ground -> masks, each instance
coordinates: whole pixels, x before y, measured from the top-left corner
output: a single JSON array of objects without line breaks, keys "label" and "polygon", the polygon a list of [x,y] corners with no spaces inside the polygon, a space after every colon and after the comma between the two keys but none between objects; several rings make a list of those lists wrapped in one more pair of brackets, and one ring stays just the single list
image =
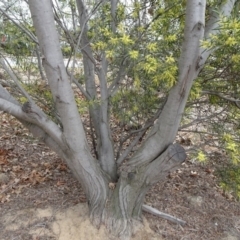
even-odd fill
[{"label": "ground", "polygon": [[[0,240],[7,240],[11,239],[20,240],[45,240],[52,239],[67,240],[107,239],[103,227],[97,230],[92,227],[87,216],[86,198],[79,183],[75,180],[62,160],[44,145],[35,140],[15,119],[4,114],[0,114],[0,235]],[[145,203],[163,212],[174,216],[188,222],[183,226],[177,225],[166,220],[144,213],[145,228],[133,238],[137,240],[144,239],[155,240],[159,239],[176,240],[209,240],[230,239],[235,240],[240,239],[240,205],[231,194],[224,194],[215,175],[215,169],[227,159],[223,153],[213,152],[210,160],[204,164],[187,159],[180,169],[169,175],[165,182],[155,185],[147,194]]]}]

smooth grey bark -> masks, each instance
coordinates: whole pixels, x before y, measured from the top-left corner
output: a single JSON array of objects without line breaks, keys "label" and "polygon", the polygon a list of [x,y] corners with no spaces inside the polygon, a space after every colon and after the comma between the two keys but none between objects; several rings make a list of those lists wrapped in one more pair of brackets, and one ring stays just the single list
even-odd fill
[{"label": "smooth grey bark", "polygon": [[99,155],[99,159],[102,169],[108,173],[111,177],[113,181],[117,181],[117,167],[114,155],[114,152],[112,139],[110,127],[109,116],[108,109],[109,111],[109,98],[107,86],[107,81],[106,77],[107,71],[107,62],[105,56],[102,56],[101,65],[101,66],[96,69],[97,75],[99,79],[100,83],[100,91],[101,95],[100,104],[99,118],[100,130],[100,142]]},{"label": "smooth grey bark", "polygon": [[47,80],[44,72],[43,69],[42,63],[39,50],[38,45],[37,45],[35,50],[37,58],[38,66],[38,67],[42,80],[46,81],[46,85],[47,84]]},{"label": "smooth grey bark", "polygon": [[119,0],[112,0],[111,3],[111,8],[112,22],[111,20],[112,32],[116,33],[114,32],[116,32],[116,13],[117,7]]},{"label": "smooth grey bark", "polygon": [[63,126],[63,131],[61,135],[61,138],[64,143],[65,147],[64,151],[65,155],[65,160],[76,178],[80,181],[87,196],[90,210],[90,217],[97,226],[101,223],[101,216],[107,197],[108,189],[107,176],[104,174],[96,160],[92,157],[86,138],[84,130],[74,98],[73,92],[66,72],[64,64],[57,32],[54,23],[54,19],[52,9],[51,2],[47,0],[37,1],[39,0],[30,0],[29,4],[34,26],[36,30],[41,52],[42,52],[43,63],[49,83],[53,98]]},{"label": "smooth grey bark", "polygon": [[146,194],[150,187],[157,182],[164,179],[169,173],[171,171],[178,167],[181,163],[185,161],[186,157],[185,149],[178,144],[171,144],[163,153],[152,162],[150,164],[141,166],[131,169],[127,167],[122,169],[120,173],[120,177],[117,183],[116,188],[111,197],[107,203],[106,208],[104,212],[104,221],[107,227],[111,230],[111,226],[115,226],[113,230],[119,237],[124,236],[122,237],[130,236],[133,226],[133,220],[137,221],[141,220],[142,209],[142,205]]},{"label": "smooth grey bark", "polygon": [[[91,116],[95,130],[97,139],[97,148],[98,158],[100,162],[102,169],[111,177],[112,181],[117,181],[117,168],[114,156],[114,151],[111,133],[109,126],[109,115],[108,111],[109,107],[109,97],[107,87],[107,81],[106,77],[107,71],[107,63],[105,57],[101,55],[101,59],[95,59],[90,46],[90,42],[87,36],[87,26],[86,22],[87,18],[86,8],[82,0],[77,0],[77,4],[78,10],[80,17],[80,22],[82,34],[81,43],[81,48],[83,55],[84,70],[85,74],[86,84],[86,90],[93,102],[90,111]],[[97,75],[99,80],[100,86],[100,99],[97,98],[96,84],[95,80],[96,78],[95,72]]]}]

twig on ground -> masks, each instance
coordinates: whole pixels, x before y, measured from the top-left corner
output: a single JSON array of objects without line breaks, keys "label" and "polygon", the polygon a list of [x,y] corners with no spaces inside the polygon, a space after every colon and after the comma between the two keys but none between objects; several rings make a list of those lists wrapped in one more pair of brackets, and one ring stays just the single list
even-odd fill
[{"label": "twig on ground", "polygon": [[144,211],[159,217],[163,218],[177,224],[183,225],[182,226],[186,224],[186,221],[184,221],[180,219],[165,213],[161,212],[158,210],[147,205],[143,204],[142,208],[143,210]]},{"label": "twig on ground", "polygon": [[16,179],[14,182],[9,185],[4,189],[0,192],[0,195],[4,193],[11,188],[17,185],[20,181],[19,179]]}]

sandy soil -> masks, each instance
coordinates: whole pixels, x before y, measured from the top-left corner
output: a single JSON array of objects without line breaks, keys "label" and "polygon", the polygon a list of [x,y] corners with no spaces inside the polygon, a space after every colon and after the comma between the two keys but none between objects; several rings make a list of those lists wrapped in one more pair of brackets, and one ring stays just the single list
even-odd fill
[{"label": "sandy soil", "polygon": [[[4,228],[4,231],[11,233],[20,233],[22,239],[47,239],[70,240],[89,240],[96,239],[94,240],[110,239],[103,225],[99,230],[93,227],[89,220],[88,215],[87,204],[81,203],[71,207],[57,211],[52,207],[42,208],[30,208],[12,212],[8,212],[7,214],[0,218],[0,221]],[[138,240],[155,240],[160,239],[160,236],[155,233],[150,228],[146,220],[144,220],[145,226],[132,238]],[[10,239],[10,234],[4,238],[0,239]],[[25,232],[24,236],[21,232]]]}]

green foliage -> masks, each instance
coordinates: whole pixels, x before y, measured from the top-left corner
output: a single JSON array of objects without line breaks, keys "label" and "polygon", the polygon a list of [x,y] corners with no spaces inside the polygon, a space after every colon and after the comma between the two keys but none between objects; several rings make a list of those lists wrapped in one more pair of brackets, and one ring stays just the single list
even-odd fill
[{"label": "green foliage", "polygon": [[[24,88],[34,100],[54,122],[59,123],[59,119],[57,119],[57,116],[55,107],[51,92],[49,86],[43,81],[39,83],[38,82],[26,84],[21,84]],[[78,110],[80,114],[84,114],[88,113],[88,111],[89,107],[95,105],[97,101],[88,101],[82,98],[82,96],[80,99],[78,94],[75,95],[75,99],[77,106]],[[20,96],[17,97],[17,99],[22,104],[29,100],[27,98],[20,95]]]},{"label": "green foliage", "polygon": [[[151,109],[157,108],[160,103],[160,101],[155,93],[154,95],[153,92],[149,92],[144,94],[136,90],[131,89],[127,89],[125,90],[119,91],[111,100],[112,110],[115,114],[115,115],[119,120],[120,122],[124,123],[128,123],[130,122],[139,125],[146,121],[146,119],[150,119],[153,115],[154,111]],[[141,104],[138,103],[140,102]]]},{"label": "green foliage", "polygon": [[239,201],[240,197],[240,166],[239,164],[237,165],[228,165],[228,166],[223,168],[219,168],[216,172],[216,174],[220,180],[220,185],[224,191],[234,193],[234,194]]},{"label": "green foliage", "polygon": [[202,43],[203,46],[209,49],[213,48],[216,49],[213,56],[209,58],[207,66],[204,69],[202,73],[202,78],[205,82],[204,89],[210,90],[218,93],[222,93],[233,96],[236,98],[240,97],[239,90],[240,92],[239,84],[237,80],[238,73],[240,69],[239,63],[240,55],[238,54],[240,49],[240,21],[239,17],[232,17],[230,18],[222,18],[220,22],[220,27],[219,31],[215,35],[211,35],[210,38]]},{"label": "green foliage", "polygon": [[[49,88],[45,83],[46,82],[37,83],[37,82],[33,84],[32,83],[28,84],[23,84],[23,86],[25,89],[32,97],[35,101],[44,111],[52,120],[56,121],[55,109],[53,101],[51,92]],[[24,103],[27,99],[24,97],[19,97],[18,100],[22,103]]]},{"label": "green foliage", "polygon": [[239,157],[240,155],[239,142],[236,141],[236,139],[234,139],[233,135],[225,133],[223,136],[223,139],[225,146],[226,151],[232,162],[232,164],[236,165],[240,163]]},{"label": "green foliage", "polygon": [[[214,118],[209,119],[208,123],[208,131],[218,135],[219,147],[225,147],[231,160],[236,164],[238,152],[234,146],[239,140],[239,133],[238,129],[239,123],[239,109],[233,101],[229,101],[228,99],[240,99],[240,91],[238,77],[240,68],[239,61],[240,57],[238,53],[240,49],[240,22],[239,15],[232,15],[230,18],[220,18],[220,26],[214,34],[210,35],[210,38],[202,42],[202,46],[206,48],[205,52],[211,49],[215,49],[214,53],[210,56],[205,65],[198,78],[195,82],[191,91],[189,101],[200,102],[204,102],[204,104],[198,104],[199,117],[207,117],[205,116],[218,112],[222,113]],[[207,17],[210,11],[216,11],[215,9],[220,2],[218,1],[210,1],[208,6],[207,13]],[[192,107],[197,107],[193,103]],[[223,136],[223,141],[221,141],[221,136]]]},{"label": "green foliage", "polygon": [[198,151],[197,158],[198,161],[201,162],[206,162],[207,160],[207,158],[203,151]]},{"label": "green foliage", "polygon": [[81,99],[76,96],[75,99],[75,100],[77,104],[78,110],[80,114],[84,114],[88,113],[88,109],[92,106],[97,104],[97,101],[88,101],[84,99]]},{"label": "green foliage", "polygon": [[[149,14],[144,18],[142,11],[150,6],[141,1],[133,1],[125,4],[121,3],[118,5],[116,17],[114,21],[117,30],[113,32],[111,23],[112,19],[110,8],[110,3],[104,3],[99,12],[89,24],[90,28],[88,35],[91,40],[92,47],[97,57],[105,52],[109,65],[108,84],[112,83],[117,76],[117,70],[122,64],[126,66],[126,75],[133,80],[129,83],[120,85],[120,91],[111,99],[112,109],[115,114],[119,115],[117,103],[122,110],[123,114],[121,118],[128,119],[135,116],[135,119],[145,119],[151,116],[162,101],[159,97],[164,98],[172,86],[176,83],[178,71],[177,64],[177,60],[180,54],[180,50],[179,46],[182,39],[184,12],[184,6],[182,6],[183,1],[175,1],[168,3],[161,1],[156,1],[154,5],[154,14]],[[168,20],[174,16],[173,21]],[[133,90],[127,90],[124,88],[130,88]],[[139,18],[142,20],[140,23]]]},{"label": "green foliage", "polygon": [[64,57],[70,57],[72,55],[72,51],[71,47],[65,44],[66,45],[62,46],[62,52]]},{"label": "green foliage", "polygon": [[[31,56],[35,48],[35,43],[29,41],[29,37],[14,24],[10,21],[3,21],[5,22],[1,24],[0,33],[0,37],[3,39],[4,36],[5,40],[1,45],[2,50],[3,49],[5,53],[12,55],[16,57],[22,57]],[[32,32],[33,30],[32,26],[25,24],[25,28]]]}]

